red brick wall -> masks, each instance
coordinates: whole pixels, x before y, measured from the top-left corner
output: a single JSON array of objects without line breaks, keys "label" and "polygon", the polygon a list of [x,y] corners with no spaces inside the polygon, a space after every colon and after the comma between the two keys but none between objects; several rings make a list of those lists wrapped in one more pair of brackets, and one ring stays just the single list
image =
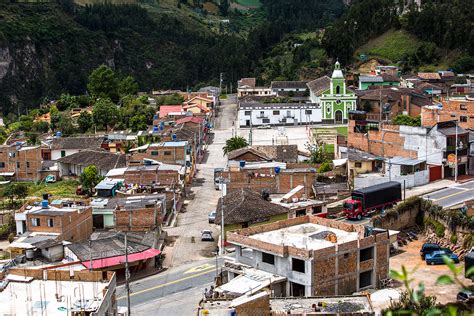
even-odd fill
[{"label": "red brick wall", "polygon": [[160,226],[162,222],[162,213],[161,204],[154,208],[147,208],[130,210],[130,211],[124,209],[115,211],[115,225],[117,230],[128,230],[129,226],[131,231],[148,231]]},{"label": "red brick wall", "polygon": [[[469,100],[461,101],[446,101],[442,101],[443,108],[439,110],[435,110],[427,108],[423,108],[421,112],[422,126],[430,127],[435,125],[438,122],[440,122],[456,120],[457,117],[464,116],[466,117],[467,122],[459,121],[459,125],[463,128],[468,129],[474,129],[474,101],[467,101]],[[461,110],[461,105],[465,105],[465,110]],[[456,117],[452,117],[453,114]]]},{"label": "red brick wall", "polygon": [[179,180],[179,175],[177,171],[160,171],[158,168],[154,170],[127,170],[124,175],[125,181],[127,183],[133,183],[143,185],[149,185],[155,183],[162,185],[166,185],[177,184]]},{"label": "red brick wall", "polygon": [[383,129],[387,131],[380,131],[372,130],[365,133],[358,133],[354,132],[355,125],[355,121],[351,120],[350,119],[348,129],[348,147],[357,149],[371,153],[375,155],[386,156],[399,156],[416,159],[417,155],[417,151],[406,150],[404,147],[404,137],[400,137],[399,126],[397,125],[393,125],[383,124]]},{"label": "red brick wall", "polygon": [[[87,240],[92,233],[92,208],[85,208],[78,211],[64,213],[53,216],[49,215],[35,214],[27,214],[27,230],[31,232],[59,233],[60,234],[59,238],[63,240],[72,241],[80,241]],[[31,218],[40,218],[40,226],[32,226]],[[48,227],[48,219],[53,218],[53,227]]]},{"label": "red brick wall", "polygon": [[[41,149],[40,147],[27,150],[23,150],[17,151],[15,146],[0,146],[0,162],[3,162],[5,164],[4,168],[0,168],[0,172],[15,172],[15,176],[14,179],[20,181],[34,181],[39,180],[37,171],[41,169],[42,163]],[[9,153],[14,153],[15,157],[10,157]]]}]

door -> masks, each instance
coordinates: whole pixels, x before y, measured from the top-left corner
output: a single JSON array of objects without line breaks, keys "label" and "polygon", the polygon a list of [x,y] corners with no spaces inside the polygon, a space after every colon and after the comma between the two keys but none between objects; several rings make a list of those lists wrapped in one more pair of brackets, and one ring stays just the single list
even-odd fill
[{"label": "door", "polygon": [[430,182],[438,180],[442,178],[442,167],[440,166],[431,166],[429,169],[429,180]]},{"label": "door", "polygon": [[246,120],[246,122],[245,126],[250,127],[250,120]]},{"label": "door", "polygon": [[343,122],[343,118],[342,111],[338,110],[335,113],[335,123],[338,124],[342,124]]}]

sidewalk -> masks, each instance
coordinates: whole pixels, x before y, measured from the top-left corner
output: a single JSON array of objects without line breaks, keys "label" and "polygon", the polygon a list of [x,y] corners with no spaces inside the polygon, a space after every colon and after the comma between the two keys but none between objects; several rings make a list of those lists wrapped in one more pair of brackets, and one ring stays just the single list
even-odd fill
[{"label": "sidewalk", "polygon": [[456,184],[454,181],[446,179],[442,179],[444,180],[440,180],[426,184],[426,185],[415,187],[408,189],[406,189],[406,198],[410,198],[409,197],[422,195],[443,189],[452,186]]}]

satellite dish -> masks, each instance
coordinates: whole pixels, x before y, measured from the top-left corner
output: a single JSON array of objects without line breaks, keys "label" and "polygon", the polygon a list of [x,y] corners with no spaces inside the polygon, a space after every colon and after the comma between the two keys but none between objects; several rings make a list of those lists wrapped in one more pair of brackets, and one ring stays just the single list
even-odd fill
[{"label": "satellite dish", "polygon": [[239,162],[241,168],[245,167],[246,163],[246,161],[242,160]]},{"label": "satellite dish", "polygon": [[277,165],[274,169],[276,174],[279,174],[281,170],[282,169],[278,166]]},{"label": "satellite dish", "polygon": [[387,103],[383,105],[382,110],[383,108],[383,113],[390,113],[392,108],[391,104]]},{"label": "satellite dish", "polygon": [[172,134],[171,137],[173,141],[176,141],[177,139],[177,135],[176,134]]}]

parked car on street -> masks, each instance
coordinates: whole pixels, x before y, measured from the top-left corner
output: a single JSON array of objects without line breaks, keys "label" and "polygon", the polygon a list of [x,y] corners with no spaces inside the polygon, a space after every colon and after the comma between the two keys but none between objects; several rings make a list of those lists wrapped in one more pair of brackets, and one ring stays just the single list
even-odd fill
[{"label": "parked car on street", "polygon": [[457,295],[457,301],[461,301],[464,302],[474,298],[474,292],[467,290],[462,290],[464,291],[460,291]]},{"label": "parked car on street", "polygon": [[258,125],[257,129],[270,129],[272,128],[271,125],[267,124],[264,124],[259,126]]},{"label": "parked car on street", "polygon": [[453,263],[459,263],[459,257],[455,254],[451,253],[447,253],[443,251],[434,251],[431,253],[429,253],[425,255],[425,260],[427,264],[432,264],[430,265],[439,264],[444,264],[443,257],[444,256],[446,256],[450,258],[455,262]]},{"label": "parked car on street", "polygon": [[208,216],[208,219],[209,223],[215,223],[216,215],[216,211],[211,211]]},{"label": "parked car on street", "polygon": [[424,243],[420,251],[421,258],[424,260],[426,255],[432,253],[433,251],[437,251],[441,250],[441,248],[438,244],[432,243]]},{"label": "parked car on street", "polygon": [[203,230],[201,233],[201,241],[214,241],[214,239],[212,235],[212,232],[209,230]]}]

